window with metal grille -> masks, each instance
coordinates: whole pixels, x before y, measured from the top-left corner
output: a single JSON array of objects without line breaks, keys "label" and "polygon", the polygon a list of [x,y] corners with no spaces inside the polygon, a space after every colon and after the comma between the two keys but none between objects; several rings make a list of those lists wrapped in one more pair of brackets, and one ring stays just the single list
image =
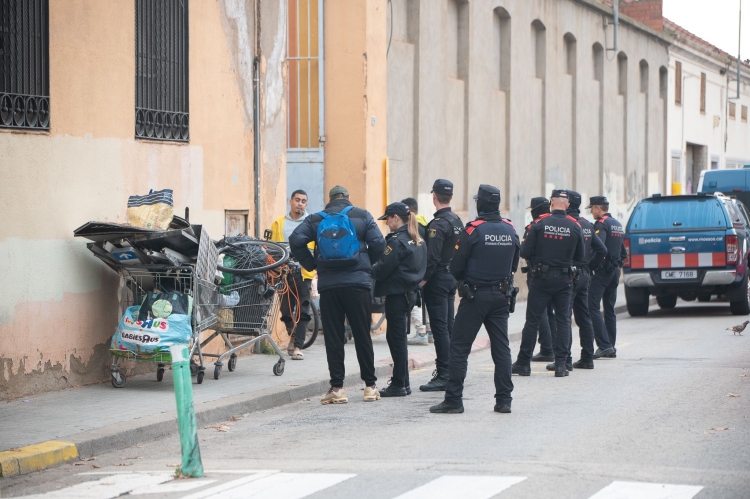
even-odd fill
[{"label": "window with metal grille", "polygon": [[49,82],[49,59],[48,0],[0,0],[0,128],[13,128],[43,130],[48,130],[50,123]]},{"label": "window with metal grille", "polygon": [[135,42],[136,72],[136,84],[135,135],[138,138],[187,142],[189,138],[188,51],[188,0],[135,0],[136,38]]}]

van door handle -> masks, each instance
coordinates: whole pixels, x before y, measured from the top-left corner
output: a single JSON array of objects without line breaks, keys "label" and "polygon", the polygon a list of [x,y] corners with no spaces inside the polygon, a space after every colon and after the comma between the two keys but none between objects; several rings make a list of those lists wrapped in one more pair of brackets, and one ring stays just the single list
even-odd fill
[{"label": "van door handle", "polygon": [[683,247],[674,247],[670,249],[670,253],[677,254],[685,253],[686,251],[687,250]]}]

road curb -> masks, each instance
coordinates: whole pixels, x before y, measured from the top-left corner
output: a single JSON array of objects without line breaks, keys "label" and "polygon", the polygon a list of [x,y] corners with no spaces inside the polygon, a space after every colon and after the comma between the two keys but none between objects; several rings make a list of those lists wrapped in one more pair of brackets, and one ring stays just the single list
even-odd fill
[{"label": "road curb", "polygon": [[73,442],[53,441],[47,441],[41,443],[0,452],[0,477],[10,477],[42,470],[78,459],[79,455],[77,447]]}]

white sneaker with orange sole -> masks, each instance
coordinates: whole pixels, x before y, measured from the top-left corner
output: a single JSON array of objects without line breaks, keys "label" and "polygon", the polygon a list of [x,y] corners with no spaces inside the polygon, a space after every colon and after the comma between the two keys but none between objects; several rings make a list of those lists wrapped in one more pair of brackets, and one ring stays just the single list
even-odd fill
[{"label": "white sneaker with orange sole", "polygon": [[364,401],[367,402],[377,401],[381,398],[378,390],[374,384],[372,387],[366,387],[364,391]]},{"label": "white sneaker with orange sole", "polygon": [[348,399],[342,387],[336,391],[332,386],[327,393],[320,400],[322,405],[335,404],[344,404],[348,402]]}]

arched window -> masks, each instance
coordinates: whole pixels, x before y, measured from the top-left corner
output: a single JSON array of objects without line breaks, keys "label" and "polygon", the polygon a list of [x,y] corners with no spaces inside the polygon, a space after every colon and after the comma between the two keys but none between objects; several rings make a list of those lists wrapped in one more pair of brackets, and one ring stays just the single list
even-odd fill
[{"label": "arched window", "polygon": [[497,89],[505,91],[510,90],[511,49],[511,19],[506,9],[498,7],[493,10],[493,48],[492,52],[493,56],[494,83]]},{"label": "arched window", "polygon": [[535,20],[531,23],[534,46],[534,60],[535,74],[536,78],[544,79],[546,76],[546,28],[540,20]]}]

